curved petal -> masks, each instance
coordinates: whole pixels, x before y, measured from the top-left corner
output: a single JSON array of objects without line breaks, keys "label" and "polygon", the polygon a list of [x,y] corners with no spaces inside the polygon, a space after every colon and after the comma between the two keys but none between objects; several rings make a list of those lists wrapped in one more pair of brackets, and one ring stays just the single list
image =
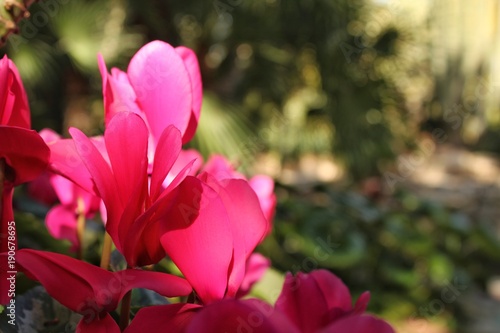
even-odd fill
[{"label": "curved petal", "polygon": [[272,222],[274,215],[277,202],[276,197],[274,193],[274,182],[272,178],[268,176],[262,175],[256,175],[249,180],[250,185],[257,195],[260,203],[261,208],[265,216],[269,223],[268,228],[266,234],[270,233],[272,229]]},{"label": "curved petal", "polygon": [[85,164],[77,151],[74,140],[70,139],[64,139],[48,144],[51,152],[50,163],[50,170],[55,173],[67,178],[87,191],[96,195],[99,193]]},{"label": "curved petal", "polygon": [[159,41],[153,41],[142,47],[131,60],[127,71],[130,82],[136,94],[138,103],[145,114],[156,142],[165,128],[170,125],[177,127],[182,134],[186,131],[192,112],[192,96],[190,79],[182,59],[169,44]]},{"label": "curved petal", "polygon": [[119,298],[121,299],[125,294],[125,293],[134,288],[145,288],[154,291],[163,296],[167,297],[188,296],[192,291],[192,286],[184,279],[170,274],[136,269],[127,269],[125,270],[112,273],[118,276],[120,281],[122,281],[122,290]]},{"label": "curved petal", "polygon": [[27,129],[31,128],[30,113],[27,96],[18,71],[13,62],[5,56],[0,61],[0,85],[2,88],[0,94],[0,124],[19,127]]},{"label": "curved petal", "polygon": [[202,174],[200,177],[205,179],[207,184],[215,190],[221,198],[226,209],[229,218],[231,231],[234,239],[234,248],[232,268],[229,276],[227,296],[235,296],[240,286],[245,274],[245,266],[248,258],[256,247],[263,239],[268,227],[266,218],[263,216],[257,196],[245,180],[241,179],[226,179],[219,182],[207,174]]},{"label": "curved petal", "polygon": [[191,85],[192,99],[193,97],[192,106],[192,114],[186,131],[183,137],[183,143],[187,143],[191,140],[195,133],[199,120],[202,102],[202,92],[203,94],[201,75],[198,60],[195,53],[191,49],[182,46],[175,48],[175,50],[183,60],[186,69],[189,75]]},{"label": "curved petal", "polygon": [[170,124],[163,132],[159,140],[156,148],[153,169],[151,177],[150,196],[151,201],[155,201],[161,192],[162,184],[175,162],[181,150],[182,143],[180,133],[178,129],[171,125]]},{"label": "curved petal", "polygon": [[118,222],[124,208],[120,197],[117,191],[118,187],[114,176],[109,165],[93,143],[82,132],[75,128],[70,128],[69,132],[72,135],[76,150],[84,164],[97,190],[97,194],[101,197],[105,204],[107,209],[107,221],[106,228],[115,241],[118,239]]},{"label": "curved petal", "polygon": [[74,190],[75,184],[70,180],[62,176],[58,175],[52,175],[50,178],[50,182],[52,186],[55,191],[60,202],[64,205],[70,205],[75,203],[76,201]]},{"label": "curved petal", "polygon": [[74,311],[78,312],[87,316],[95,316],[103,311],[115,309],[118,303],[121,289],[121,282],[113,283],[113,274],[110,272],[76,259],[56,253],[26,249],[22,249],[16,252],[16,263],[19,271],[23,271],[29,277],[37,280],[44,286],[48,293],[62,304]]},{"label": "curved petal", "polygon": [[50,150],[37,132],[18,127],[0,126],[0,158],[5,158],[6,162],[14,172],[13,184],[18,185],[33,180],[41,174],[47,167],[50,156]]},{"label": "curved petal", "polygon": [[192,320],[185,333],[199,333],[242,332],[265,333],[301,333],[297,329],[292,326],[284,316],[277,312],[269,305],[261,301],[255,300],[244,300],[226,299],[207,306],[200,310]]},{"label": "curved petal", "polygon": [[383,320],[367,315],[361,316],[352,316],[341,319],[335,322],[318,332],[319,333],[393,333],[395,332],[391,326]]},{"label": "curved petal", "polygon": [[107,313],[101,318],[97,317],[93,318],[89,318],[85,317],[81,319],[76,329],[76,333],[120,333],[120,329],[118,325],[110,315]]},{"label": "curved petal", "polygon": [[331,313],[332,309],[342,312],[346,312],[352,310],[351,297],[349,291],[342,281],[333,274],[325,270],[317,270],[309,274],[300,273],[295,277],[290,274],[287,274],[283,289],[276,303],[275,307],[286,315],[304,333],[314,332],[324,327],[332,320]]},{"label": "curved petal", "polygon": [[171,192],[187,177],[193,161],[182,169],[168,186],[145,212],[131,223],[126,236],[123,241],[126,246],[122,248],[123,254],[131,267],[148,265],[156,263],[165,257],[165,251],[160,242],[158,235],[161,235],[161,225],[160,221],[168,217],[170,209],[176,209],[176,192]]},{"label": "curved petal", "polygon": [[139,310],[129,326],[123,333],[160,332],[179,333],[185,333],[186,326],[188,326],[192,319],[201,308],[201,306],[194,304],[179,303],[173,304],[146,307]]},{"label": "curved petal", "polygon": [[105,123],[107,125],[116,113],[126,111],[136,113],[142,117],[142,113],[136,102],[136,95],[129,81],[128,76],[125,72],[115,68],[112,69],[111,74],[108,74],[105,62],[101,54],[98,54],[98,62],[99,68],[102,78],[103,99],[105,112]]},{"label": "curved petal", "polygon": [[57,205],[48,212],[45,220],[47,229],[52,236],[57,239],[64,239],[68,240],[73,244],[73,248],[79,247],[79,241],[77,231],[77,223],[75,211],[71,209],[67,206],[61,205]]},{"label": "curved petal", "polygon": [[261,279],[264,274],[271,265],[271,261],[259,253],[253,253],[248,259],[246,263],[245,275],[240,287],[236,296],[237,298],[241,298],[249,293],[253,285]]},{"label": "curved petal", "polygon": [[209,174],[217,180],[230,179],[230,178],[245,179],[245,178],[241,173],[237,172],[234,168],[224,156],[216,154],[217,155],[212,155],[204,166],[202,172],[205,172]]},{"label": "curved petal", "polygon": [[170,175],[176,175],[183,169],[185,165],[191,161],[195,160],[195,163],[190,171],[189,175],[194,176],[196,175],[202,166],[203,162],[203,158],[201,154],[197,150],[193,149],[188,149],[186,150],[181,150],[177,159],[170,171]]},{"label": "curved petal", "polygon": [[226,290],[229,266],[233,252],[233,238],[226,210],[219,196],[211,188],[194,177],[188,176],[178,187],[171,192],[173,209],[169,210],[161,222],[161,242],[162,246],[196,291],[203,302],[208,303],[223,298]]},{"label": "curved petal", "polygon": [[136,192],[143,193],[147,188],[147,149],[148,131],[142,119],[136,114],[129,112],[120,112],[113,117],[108,126],[104,135],[104,139],[114,176],[116,180],[117,188],[121,202],[124,207],[131,204],[131,198],[135,197]]}]

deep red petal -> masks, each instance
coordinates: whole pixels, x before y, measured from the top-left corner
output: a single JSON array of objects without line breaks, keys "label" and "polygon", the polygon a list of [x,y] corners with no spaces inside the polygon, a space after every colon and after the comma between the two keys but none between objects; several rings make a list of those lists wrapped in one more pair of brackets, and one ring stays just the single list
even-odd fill
[{"label": "deep red petal", "polygon": [[368,315],[364,315],[362,316],[352,316],[341,319],[337,321],[318,332],[319,333],[394,333],[393,328],[389,324],[382,320]]},{"label": "deep red petal", "polygon": [[189,325],[186,333],[209,333],[232,332],[274,333],[301,333],[292,326],[284,316],[274,310],[271,306],[263,302],[256,300],[244,300],[226,299],[206,306],[196,314]]},{"label": "deep red petal", "polygon": [[199,305],[193,304],[178,303],[174,304],[147,307],[140,309],[132,321],[130,325],[124,332],[125,333],[162,332],[177,333],[185,333],[185,329],[192,319],[201,308]]},{"label": "deep red petal", "polygon": [[326,326],[332,320],[339,316],[332,317],[331,313],[346,313],[352,311],[351,297],[349,291],[343,282],[331,272],[324,270],[316,270],[309,274],[298,273],[295,278],[291,274],[287,274],[283,289],[276,303],[276,308],[286,314],[291,321],[305,333],[314,332],[319,329]]},{"label": "deep red petal", "polygon": [[120,328],[114,320],[109,314],[105,314],[102,318],[97,317],[93,318],[89,318],[85,317],[81,319],[76,329],[76,333],[120,333]]},{"label": "deep red petal", "polygon": [[50,150],[37,132],[18,127],[0,126],[0,158],[5,158],[7,165],[14,170],[14,178],[13,183],[16,185],[33,180],[37,177],[47,168],[50,156]]},{"label": "deep red petal", "polygon": [[100,313],[100,312],[114,309],[118,303],[121,290],[121,283],[112,283],[113,279],[113,274],[100,268],[70,257],[55,253],[28,249],[22,249],[17,251],[16,256],[16,262],[19,271],[22,271],[30,277],[37,280],[44,286],[48,293],[62,304],[74,311],[87,315]]},{"label": "deep red petal", "polygon": [[112,274],[117,275],[122,282],[122,288],[120,298],[124,296],[126,292],[134,288],[145,288],[156,292],[163,296],[168,297],[187,296],[192,292],[192,288],[188,282],[184,279],[173,275],[158,272],[135,269],[126,269],[128,270],[119,271]]}]

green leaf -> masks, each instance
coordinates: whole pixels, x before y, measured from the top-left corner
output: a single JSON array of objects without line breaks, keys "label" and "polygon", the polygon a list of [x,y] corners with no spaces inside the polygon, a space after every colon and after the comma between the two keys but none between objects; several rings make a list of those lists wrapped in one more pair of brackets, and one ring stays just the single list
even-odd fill
[{"label": "green leaf", "polygon": [[[75,331],[77,324],[82,316],[73,312],[59,303],[50,296],[42,286],[38,286],[15,298],[15,309],[12,311],[5,311],[0,314],[0,333],[33,332],[46,333],[53,332],[71,332]],[[7,322],[13,318],[6,315],[10,313],[15,313],[15,320],[14,325]]]}]

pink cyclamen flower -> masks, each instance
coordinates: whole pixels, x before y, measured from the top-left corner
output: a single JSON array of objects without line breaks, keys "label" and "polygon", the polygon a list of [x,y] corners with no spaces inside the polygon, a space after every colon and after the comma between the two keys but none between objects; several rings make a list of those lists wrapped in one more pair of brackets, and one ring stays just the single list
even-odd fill
[{"label": "pink cyclamen flower", "polygon": [[[162,185],[181,149],[181,134],[174,126],[167,127],[159,138],[155,153],[155,160],[151,171],[148,175],[148,130],[143,120],[138,115],[131,112],[118,112],[109,123],[102,141],[104,147],[99,148],[99,144],[88,138],[80,131],[74,128],[69,130],[73,138],[75,165],[83,165],[85,170],[69,167],[67,155],[59,151],[53,154],[52,168],[64,176],[87,189],[93,190],[104,202],[107,216],[106,229],[118,249],[124,256],[131,267],[141,266],[156,263],[166,255],[160,243],[160,222],[164,219],[164,215],[171,209],[176,193],[171,193],[187,175],[192,163],[185,166],[165,189]],[[63,146],[50,146],[59,149]]]},{"label": "pink cyclamen flower", "polygon": [[168,329],[172,332],[179,333],[207,333],[230,332],[275,333],[394,333],[393,329],[385,321],[364,313],[369,297],[368,293],[363,293],[354,307],[351,298],[348,288],[333,274],[324,270],[318,270],[308,274],[301,274],[297,276],[287,275],[282,291],[274,307],[262,301],[253,299],[244,300],[232,299],[226,299],[204,306],[189,304],[181,304],[156,306],[144,308],[139,311],[126,332],[131,333],[154,330],[160,331]]},{"label": "pink cyclamen flower", "polygon": [[[44,286],[48,293],[63,305],[84,316],[79,323],[76,331],[80,333],[93,333],[98,332],[119,333],[120,329],[108,313],[115,310],[123,296],[130,290],[134,288],[147,288],[167,297],[186,296],[192,291],[191,286],[183,279],[169,274],[133,269],[128,269],[116,272],[110,272],[82,261],[63,255],[49,252],[23,249],[16,252],[16,269],[23,272],[30,278],[38,281]],[[0,257],[7,256],[1,253]]]},{"label": "pink cyclamen flower", "polygon": [[[17,244],[13,215],[12,202],[13,191],[15,186],[33,180],[46,169],[50,155],[50,151],[40,136],[35,131],[31,130],[30,113],[27,97],[17,69],[11,60],[4,56],[0,61],[0,193],[1,197],[0,204],[0,252],[15,251]],[[5,304],[9,299],[6,292],[8,288],[5,276],[0,273],[0,304]]]},{"label": "pink cyclamen flower", "polygon": [[116,68],[111,68],[111,75],[108,71],[101,55],[98,60],[103,82],[103,93],[106,124],[117,112],[128,111],[136,113],[142,117],[151,133],[150,139],[150,154],[153,152],[165,128],[172,124],[181,132],[183,144],[187,142],[194,136],[200,114],[202,99],[202,84],[199,66],[195,53],[190,49],[183,47],[174,48],[167,43],[160,41],[153,41],[142,47],[131,60],[126,73]]},{"label": "pink cyclamen flower", "polygon": [[[45,220],[47,229],[52,236],[57,239],[65,239],[70,241],[72,245],[72,250],[77,251],[80,246],[80,242],[77,231],[77,219],[80,214],[90,219],[100,208],[100,198],[84,189],[67,179],[50,171],[46,171],[34,181],[30,183],[31,195],[43,202],[48,194],[53,192],[59,203],[50,209]],[[40,130],[40,135],[49,147],[62,140],[59,134],[49,129]]]}]

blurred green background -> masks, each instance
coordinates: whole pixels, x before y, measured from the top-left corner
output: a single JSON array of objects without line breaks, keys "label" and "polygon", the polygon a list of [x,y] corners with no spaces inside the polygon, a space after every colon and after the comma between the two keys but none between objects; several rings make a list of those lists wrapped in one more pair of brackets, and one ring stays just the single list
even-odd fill
[{"label": "blurred green background", "polygon": [[[326,268],[341,276],[357,295],[364,290],[372,290],[370,310],[394,322],[401,332],[500,332],[500,221],[496,207],[500,199],[498,159],[500,148],[500,2],[493,0],[293,0],[140,1],[136,0],[46,0],[31,6],[31,18],[21,21],[19,34],[10,36],[3,50],[16,62],[29,95],[34,129],[50,127],[64,134],[73,125],[92,135],[103,132],[103,106],[96,54],[102,53],[109,67],[125,69],[131,56],[147,41],[158,39],[192,48],[197,53],[202,72],[205,96],[198,132],[190,144],[206,156],[219,151],[246,173],[267,173],[277,180],[278,206],[274,232],[258,249],[273,260],[274,269],[254,292],[268,298],[279,288],[282,272]],[[19,220],[26,219],[27,226],[43,220],[43,210],[33,208],[18,194]],[[32,247],[40,237],[34,225],[23,241]]]}]

